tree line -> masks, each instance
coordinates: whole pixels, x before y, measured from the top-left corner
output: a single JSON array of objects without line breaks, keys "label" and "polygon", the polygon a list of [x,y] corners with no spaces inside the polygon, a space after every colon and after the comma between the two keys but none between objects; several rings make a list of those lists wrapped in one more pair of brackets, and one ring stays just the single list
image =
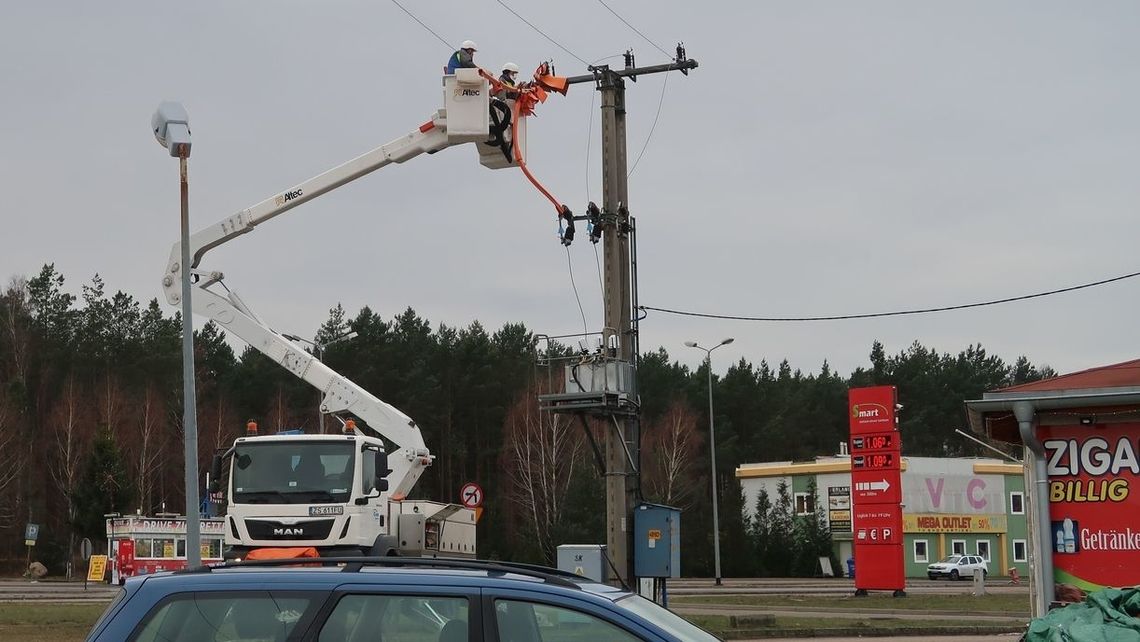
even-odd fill
[{"label": "tree line", "polygon": [[[112,295],[97,274],[72,295],[62,274],[50,263],[30,278],[14,277],[0,295],[0,557],[13,569],[23,565],[23,524],[42,525],[34,555],[58,573],[77,552],[77,538],[104,539],[104,514],[178,512],[183,508],[181,318],[153,299],[145,303],[119,290]],[[563,376],[545,357],[573,355],[569,346],[540,346],[523,323],[509,323],[491,332],[476,320],[465,327],[433,324],[409,308],[393,316],[365,307],[351,314],[337,304],[311,340],[321,345],[355,330],[356,337],[329,345],[321,357],[327,364],[415,419],[436,459],[415,489],[416,497],[455,502],[462,483],[478,480],[487,498],[478,536],[481,557],[552,563],[559,543],[604,543],[604,484],[591,443],[601,444],[606,425],[538,411],[537,395],[556,391]],[[846,390],[853,386],[895,384],[907,408],[901,419],[906,454],[940,456],[981,455],[976,446],[952,433],[962,423],[962,402],[992,389],[1053,375],[1022,356],[1009,363],[973,344],[952,355],[915,343],[892,355],[875,341],[866,365],[843,377],[824,362],[816,373],[742,358],[713,380],[722,553],[726,575],[785,572],[761,561],[756,520],[746,519],[735,468],[747,462],[804,459],[835,452],[847,433]],[[640,356],[637,375],[641,401],[641,497],[682,508],[682,570],[685,575],[711,575],[712,548],[706,364],[691,370],[660,348]],[[236,353],[220,327],[210,321],[194,333],[200,470],[205,472],[214,453],[242,434],[247,420],[256,420],[264,431],[299,428],[316,431],[319,393],[249,346]]]}]

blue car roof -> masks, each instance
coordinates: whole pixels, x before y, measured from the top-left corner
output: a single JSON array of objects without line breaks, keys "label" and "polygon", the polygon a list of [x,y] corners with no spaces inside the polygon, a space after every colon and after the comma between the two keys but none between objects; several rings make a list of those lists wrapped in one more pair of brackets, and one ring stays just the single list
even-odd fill
[{"label": "blue car roof", "polygon": [[248,587],[255,585],[294,590],[328,590],[344,584],[385,586],[415,584],[425,586],[544,589],[554,592],[591,596],[611,601],[630,595],[628,591],[580,577],[548,569],[553,575],[520,569],[500,570],[496,564],[485,570],[477,568],[449,568],[423,565],[399,566],[361,564],[358,568],[347,569],[342,566],[296,567],[297,560],[288,560],[288,566],[238,564],[187,571],[168,571],[128,579],[129,583],[146,582],[149,590],[172,593],[200,589],[223,589],[227,586]]}]

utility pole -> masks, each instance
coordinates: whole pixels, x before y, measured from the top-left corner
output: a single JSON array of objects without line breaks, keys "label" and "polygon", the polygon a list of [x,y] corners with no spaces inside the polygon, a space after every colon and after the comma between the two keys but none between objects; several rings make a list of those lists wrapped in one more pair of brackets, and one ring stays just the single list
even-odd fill
[{"label": "utility pole", "polygon": [[[600,221],[603,233],[604,275],[604,311],[603,346],[615,357],[635,366],[637,338],[633,318],[633,302],[636,295],[632,277],[630,237],[634,230],[629,212],[627,170],[625,77],[635,81],[638,76],[678,70],[685,74],[698,66],[697,61],[686,59],[684,47],[678,44],[676,59],[671,63],[637,68],[631,51],[625,54],[625,68],[614,70],[607,65],[590,67],[591,74],[567,78],[568,84],[593,82],[601,95],[603,202]],[[640,461],[639,413],[611,416],[605,429],[604,459],[605,463],[607,548],[610,560],[621,579],[636,591],[633,555],[633,512],[638,500]]]}]

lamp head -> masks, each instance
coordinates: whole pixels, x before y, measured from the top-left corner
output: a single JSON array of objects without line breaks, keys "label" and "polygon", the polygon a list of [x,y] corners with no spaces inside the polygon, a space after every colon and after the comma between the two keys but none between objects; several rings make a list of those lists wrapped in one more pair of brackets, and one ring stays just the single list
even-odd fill
[{"label": "lamp head", "polygon": [[694,348],[698,346],[697,342],[693,341],[685,341],[684,344],[685,346]]},{"label": "lamp head", "polygon": [[188,114],[185,109],[180,103],[165,101],[160,104],[152,117],[152,130],[158,142],[169,150],[170,155],[176,157],[189,157],[191,148],[191,139]]}]

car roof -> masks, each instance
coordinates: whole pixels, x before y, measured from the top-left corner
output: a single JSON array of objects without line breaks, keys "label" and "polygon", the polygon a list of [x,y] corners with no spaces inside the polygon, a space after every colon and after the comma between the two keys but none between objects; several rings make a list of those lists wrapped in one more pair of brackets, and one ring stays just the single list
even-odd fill
[{"label": "car roof", "polygon": [[[541,589],[548,592],[583,595],[613,601],[632,595],[629,591],[555,569],[506,563],[424,558],[316,558],[312,560],[270,560],[237,563],[191,570],[161,572],[132,578],[127,581],[146,582],[148,589],[173,592],[263,586],[289,587],[293,589],[330,590],[342,585],[405,586],[412,584],[432,587]],[[297,563],[324,564],[320,566],[297,567]]]}]

